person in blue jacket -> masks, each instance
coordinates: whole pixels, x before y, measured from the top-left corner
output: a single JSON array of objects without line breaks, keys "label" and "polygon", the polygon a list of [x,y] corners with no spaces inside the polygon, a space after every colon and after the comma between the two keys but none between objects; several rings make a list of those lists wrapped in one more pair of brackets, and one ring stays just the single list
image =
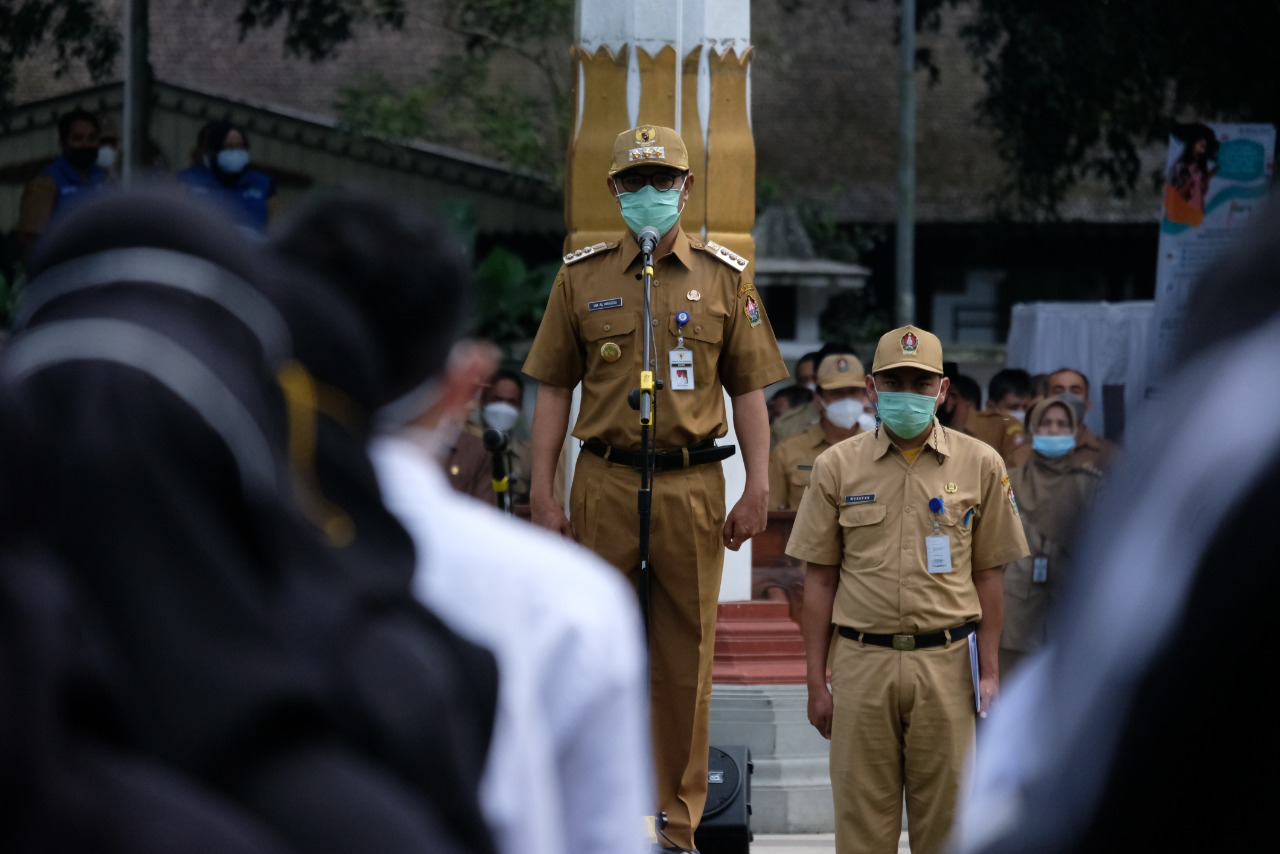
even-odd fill
[{"label": "person in blue jacket", "polygon": [[100,121],[93,113],[77,108],[61,116],[58,121],[60,155],[25,186],[21,197],[17,231],[21,256],[25,262],[38,238],[56,218],[62,215],[80,200],[93,194],[108,181],[108,173],[98,165]]},{"label": "person in blue jacket", "polygon": [[251,158],[248,136],[242,129],[227,121],[215,121],[206,126],[201,133],[200,147],[203,152],[203,163],[180,171],[177,177],[192,193],[220,204],[242,227],[259,234],[265,231],[273,205],[270,200],[275,196],[275,182],[261,171],[249,168]]}]

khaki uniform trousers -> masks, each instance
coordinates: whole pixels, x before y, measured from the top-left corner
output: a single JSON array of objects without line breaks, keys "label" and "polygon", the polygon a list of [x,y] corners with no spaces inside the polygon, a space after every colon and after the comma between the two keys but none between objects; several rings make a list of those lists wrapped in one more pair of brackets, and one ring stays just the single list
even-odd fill
[{"label": "khaki uniform trousers", "polygon": [[[650,699],[658,804],[668,815],[667,837],[682,847],[693,848],[693,834],[701,818],[707,795],[710,702],[717,607],[723,566],[724,476],[720,463],[654,473],[650,551],[651,583],[650,640]],[[579,456],[571,491],[571,523],[578,541],[629,575],[634,584],[638,579],[638,471],[583,452]]]},{"label": "khaki uniform trousers", "polygon": [[965,760],[974,740],[976,716],[967,638],[948,645],[901,652],[837,636],[832,670],[834,707],[830,765],[836,821],[836,849],[841,854],[896,854],[899,845],[904,787],[910,844],[913,854],[931,854],[942,851],[949,834]]}]

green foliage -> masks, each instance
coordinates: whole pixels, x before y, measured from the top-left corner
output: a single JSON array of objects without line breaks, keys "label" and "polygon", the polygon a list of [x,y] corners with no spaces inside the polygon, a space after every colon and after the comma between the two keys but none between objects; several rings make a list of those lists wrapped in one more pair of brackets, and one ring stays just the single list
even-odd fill
[{"label": "green foliage", "polygon": [[0,0],[0,110],[9,105],[15,84],[15,66],[46,44],[52,44],[55,50],[55,74],[62,75],[75,66],[84,66],[96,81],[111,73],[121,46],[121,37],[115,21],[93,0]]},{"label": "green foliage", "polygon": [[513,356],[517,348],[531,340],[541,320],[550,288],[558,268],[557,263],[530,269],[519,256],[499,246],[491,251],[476,267],[473,284],[477,294],[475,335],[497,344],[508,358]]},{"label": "green foliage", "polygon": [[874,341],[887,329],[892,327],[888,314],[875,308],[874,294],[870,288],[865,287],[859,290],[844,290],[831,297],[819,317],[819,336],[823,343],[836,343],[856,346],[859,342]]},{"label": "green foliage", "polygon": [[1175,119],[1277,122],[1280,118],[1280,78],[1273,68],[1271,43],[1280,26],[1280,6],[1270,0],[1239,0],[1217,11],[1188,0],[1127,0],[1123,2],[1029,3],[1024,0],[922,0],[922,16],[936,26],[940,6],[971,5],[974,16],[961,32],[989,90],[978,110],[994,132],[999,156],[1012,167],[1008,185],[996,189],[995,199],[1007,199],[1006,211],[1053,217],[1071,187],[1083,179],[1101,179],[1118,198],[1134,190],[1141,178],[1140,148],[1164,142]]},{"label": "green foliage", "polygon": [[422,140],[461,147],[532,171],[556,175],[562,166],[563,154],[550,105],[540,98],[500,87],[487,85],[487,72],[481,63],[464,61],[447,65],[424,82],[399,90],[380,74],[368,75],[339,90],[335,105],[341,127],[349,133],[375,136],[395,142]]},{"label": "green foliage", "polygon": [[353,38],[357,26],[371,24],[380,27],[386,26],[398,29],[402,27],[406,13],[404,0],[244,0],[236,19],[242,40],[248,31],[257,27],[270,28],[283,19],[285,32],[283,43],[287,52],[314,62],[326,59],[335,54],[340,46]]}]

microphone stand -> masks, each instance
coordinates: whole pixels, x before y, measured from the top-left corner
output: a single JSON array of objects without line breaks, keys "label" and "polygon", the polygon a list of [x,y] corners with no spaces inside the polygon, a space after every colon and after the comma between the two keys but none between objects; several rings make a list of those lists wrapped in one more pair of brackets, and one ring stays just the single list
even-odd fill
[{"label": "microphone stand", "polygon": [[653,367],[651,290],[653,274],[653,253],[659,238],[655,229],[646,226],[637,236],[642,249],[643,285],[642,368],[640,374],[638,405],[641,437],[640,487],[637,496],[639,519],[639,565],[638,586],[646,637],[650,629],[651,591],[650,541],[652,497],[652,482],[655,464],[652,429],[656,412],[655,390],[661,387],[661,381],[655,382]]},{"label": "microphone stand", "polygon": [[507,452],[509,445],[509,438],[505,432],[490,427],[484,431],[482,442],[485,448],[492,456],[492,477],[491,481],[497,508],[502,512],[510,514],[512,510],[509,473],[507,465]]}]

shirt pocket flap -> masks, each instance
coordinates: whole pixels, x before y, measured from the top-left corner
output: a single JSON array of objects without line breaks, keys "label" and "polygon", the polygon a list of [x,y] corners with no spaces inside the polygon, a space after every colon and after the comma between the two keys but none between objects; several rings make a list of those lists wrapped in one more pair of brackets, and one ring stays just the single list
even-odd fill
[{"label": "shirt pocket flap", "polygon": [[634,331],[637,323],[634,312],[609,314],[601,317],[588,317],[582,321],[582,333],[585,341],[595,341],[606,338],[626,335]]},{"label": "shirt pocket flap", "polygon": [[669,321],[669,331],[672,336],[682,335],[686,338],[710,344],[716,344],[722,342],[724,322],[722,318],[695,314],[691,314],[690,319],[681,332],[674,318]]},{"label": "shirt pocket flap", "polygon": [[842,527],[859,527],[882,523],[886,517],[887,509],[884,505],[860,505],[858,506],[850,506],[842,508],[839,517],[839,522]]}]

